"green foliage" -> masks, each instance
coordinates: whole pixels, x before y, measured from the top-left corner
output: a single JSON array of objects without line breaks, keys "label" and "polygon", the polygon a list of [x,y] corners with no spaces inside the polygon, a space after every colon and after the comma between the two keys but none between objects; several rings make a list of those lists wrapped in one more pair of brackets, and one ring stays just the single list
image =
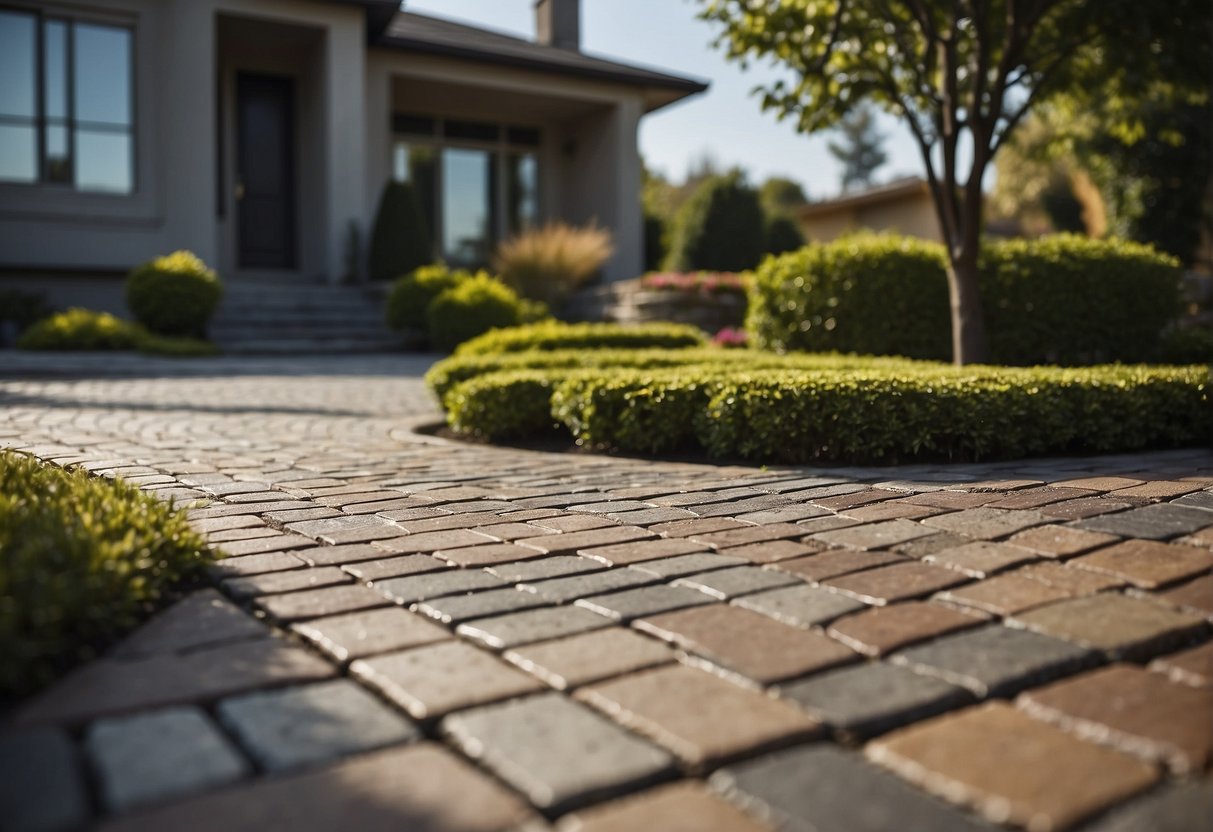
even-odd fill
[{"label": "green foliage", "polygon": [[44,684],[71,664],[91,658],[97,650],[138,623],[164,596],[169,587],[197,573],[207,560],[204,541],[188,527],[184,514],[122,482],[94,479],[81,472],[70,473],[40,464],[26,456],[0,450],[0,628],[0,696],[19,696]]},{"label": "green foliage", "polygon": [[857,186],[866,187],[872,185],[875,172],[887,162],[887,153],[882,149],[886,136],[876,127],[874,112],[870,106],[862,106],[850,112],[840,120],[837,127],[840,137],[839,141],[831,141],[828,145],[828,151],[842,166],[840,185],[843,191],[848,191]]},{"label": "green foliage", "polygon": [[830,350],[944,360],[949,354],[948,318],[949,310],[945,273],[946,258],[941,246],[920,240],[883,235],[859,235],[824,244],[815,244],[777,258],[768,258],[756,271],[747,317],[747,330],[754,345],[765,349],[816,351]]},{"label": "green foliage", "polygon": [[797,250],[803,247],[806,243],[803,232],[799,224],[793,218],[782,215],[769,216],[766,227],[765,253],[778,255]]},{"label": "green foliage", "polygon": [[569,373],[556,374],[549,370],[524,369],[512,372],[501,372],[473,378],[452,387],[444,400],[449,425],[456,431],[473,437],[494,440],[541,436],[555,429],[556,423],[551,414],[552,387]]},{"label": "green foliage", "polygon": [[770,177],[763,182],[759,189],[759,199],[765,213],[769,215],[792,214],[800,207],[808,203],[808,198],[799,182],[785,177]]},{"label": "green foliage", "polygon": [[606,323],[582,323],[572,324],[551,320],[516,328],[490,333],[462,344],[457,351],[458,356],[481,355],[525,351],[624,349],[662,348],[673,349],[701,346],[707,342],[705,334],[697,328],[686,324],[657,323],[628,326]]},{"label": "green foliage", "polygon": [[579,445],[646,453],[658,453],[679,450],[691,444],[694,437],[694,417],[706,404],[714,374],[711,370],[696,371],[692,368],[650,372],[631,370],[617,370],[599,375],[581,374],[571,376],[556,386],[551,398],[551,415],[567,427]]},{"label": "green foliage", "polygon": [[494,329],[516,326],[547,313],[541,305],[529,304],[519,298],[513,290],[483,272],[464,280],[440,293],[428,306],[426,313],[430,344],[439,349],[450,351],[463,342]]},{"label": "green foliage", "polygon": [[644,253],[643,258],[645,271],[652,271],[660,268],[666,256],[665,240],[666,232],[666,223],[661,216],[646,209],[643,214],[643,237]]},{"label": "green foliage", "polygon": [[418,268],[433,262],[431,238],[420,197],[411,184],[392,181],[386,184],[380,198],[370,240],[368,256],[368,275],[373,280],[390,280],[408,274]]},{"label": "green foliage", "polygon": [[981,285],[992,357],[1002,364],[1091,364],[1112,361],[1141,361],[1155,357],[1163,329],[1180,311],[1181,269],[1176,261],[1140,244],[1115,241],[1099,241],[1072,235],[1058,235],[1032,240],[1000,241],[984,248],[981,266]]},{"label": "green foliage", "polygon": [[596,275],[614,250],[610,233],[594,226],[575,227],[559,222],[552,222],[529,230],[499,244],[493,263],[501,281],[515,290],[520,296],[555,306],[563,302],[570,293]]},{"label": "green foliage", "polygon": [[165,336],[205,337],[206,327],[222,295],[222,284],[217,275],[196,256],[188,251],[178,251],[169,255],[157,258],[132,270],[125,283],[126,303],[136,320],[152,333]]},{"label": "green foliage", "polygon": [[139,325],[130,323],[108,313],[73,308],[44,319],[27,329],[16,345],[22,349],[40,351],[78,351],[137,350],[148,354],[177,357],[209,356],[217,353],[215,346],[208,342],[191,338],[154,335]]},{"label": "green foliage", "polygon": [[1159,360],[1166,363],[1179,365],[1192,364],[1213,365],[1213,329],[1208,326],[1191,326],[1189,327],[1173,327],[1164,334],[1159,352]]},{"label": "green foliage", "polygon": [[469,272],[462,270],[451,271],[446,265],[436,264],[417,268],[394,282],[387,298],[386,321],[389,327],[396,331],[415,330],[424,330],[427,324],[426,312],[430,303],[443,292],[454,287],[471,276]]},{"label": "green foliage", "polygon": [[731,174],[706,180],[682,206],[676,214],[666,269],[674,271],[711,270],[720,271],[740,271],[752,268],[760,261],[766,241],[764,216],[756,193],[743,182],[739,174]]}]

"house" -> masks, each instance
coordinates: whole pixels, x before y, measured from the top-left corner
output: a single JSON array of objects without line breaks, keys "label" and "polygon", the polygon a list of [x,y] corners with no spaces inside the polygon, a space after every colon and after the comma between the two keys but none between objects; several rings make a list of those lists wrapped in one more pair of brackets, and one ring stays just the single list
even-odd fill
[{"label": "house", "polygon": [[578,0],[537,0],[535,41],[404,11],[398,0],[4,0],[0,19],[0,287],[41,290],[52,302],[121,310],[121,277],[132,265],[177,249],[191,249],[219,271],[229,285],[336,285],[348,271],[352,228],[366,241],[383,186],[392,178],[411,180],[422,192],[437,256],[460,265],[482,261],[496,240],[545,218],[602,225],[613,233],[617,251],[604,269],[607,280],[632,278],[643,270],[637,128],[644,115],[707,88],[697,81],[582,53]]},{"label": "house", "polygon": [[818,242],[828,242],[856,230],[889,231],[936,241],[942,241],[942,234],[928,185],[924,180],[917,178],[906,178],[853,193],[846,193],[834,199],[809,203],[799,208],[796,215],[807,240]]}]

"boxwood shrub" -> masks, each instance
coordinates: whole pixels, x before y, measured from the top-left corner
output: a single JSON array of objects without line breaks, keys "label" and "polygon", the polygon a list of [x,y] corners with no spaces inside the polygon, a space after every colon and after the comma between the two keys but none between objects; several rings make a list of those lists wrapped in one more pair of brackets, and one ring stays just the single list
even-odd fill
[{"label": "boxwood shrub", "polygon": [[207,267],[197,256],[187,251],[178,251],[169,255],[157,258],[133,269],[127,278],[125,288],[127,306],[138,322],[155,334],[171,336],[205,337],[207,325],[222,295],[222,285],[216,273]]},{"label": "boxwood shrub", "polygon": [[[1138,244],[1059,235],[1045,238],[991,243],[983,250],[979,283],[992,361],[1001,364],[1091,364],[1103,362],[1152,360],[1158,355],[1161,333],[1178,312],[1181,272],[1177,261]],[[939,244],[888,235],[857,235],[768,259],[756,270],[746,325],[754,345],[775,350],[834,350],[941,360],[950,359],[950,329],[945,252]]]},{"label": "boxwood shrub", "polygon": [[15,697],[32,691],[75,662],[90,658],[108,642],[132,627],[163,599],[170,587],[196,574],[208,560],[203,540],[188,527],[184,514],[122,482],[105,480],[40,464],[31,457],[0,450],[0,618],[0,697]]},{"label": "boxwood shrub", "polygon": [[137,350],[146,354],[175,357],[195,357],[216,355],[218,350],[212,343],[198,339],[155,335],[140,326],[106,313],[77,308],[73,308],[41,320],[26,330],[16,344],[21,349],[40,351],[80,351]]},{"label": "boxwood shrub", "polygon": [[535,369],[499,372],[475,378],[455,386],[443,402],[448,415],[448,423],[455,431],[478,438],[493,440],[537,437],[553,431],[558,425],[552,414],[551,400],[554,386],[569,375],[564,371]]},{"label": "boxwood shrub", "polygon": [[537,350],[642,349],[649,348],[678,349],[707,345],[707,336],[700,329],[689,325],[670,323],[655,323],[630,326],[607,323],[580,323],[572,324],[551,320],[492,332],[462,344],[456,353],[460,356],[494,354]]},{"label": "boxwood shrub", "polygon": [[459,344],[494,329],[518,326],[533,319],[547,315],[547,308],[541,304],[521,299],[514,291],[486,273],[482,272],[459,282],[454,286],[441,292],[428,306],[426,312],[430,345],[445,351],[454,350]]},{"label": "boxwood shrub", "polygon": [[431,265],[418,268],[394,282],[387,298],[386,321],[389,327],[398,331],[413,330],[425,330],[427,323],[426,315],[429,304],[441,293],[456,286],[473,275],[463,270],[451,270],[443,265]]}]

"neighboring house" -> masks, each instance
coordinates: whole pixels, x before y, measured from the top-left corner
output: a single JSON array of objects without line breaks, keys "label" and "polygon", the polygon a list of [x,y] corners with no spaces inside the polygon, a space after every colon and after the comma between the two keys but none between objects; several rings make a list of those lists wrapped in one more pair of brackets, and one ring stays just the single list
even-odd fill
[{"label": "neighboring house", "polygon": [[806,238],[814,242],[828,242],[848,233],[860,230],[889,231],[941,242],[942,235],[928,185],[923,179],[907,178],[853,193],[848,193],[834,199],[810,203],[799,208],[796,214]]},{"label": "neighboring house", "polygon": [[534,222],[555,218],[579,224],[595,221],[612,232],[617,252],[604,269],[607,280],[631,278],[643,271],[637,126],[645,114],[707,88],[700,82],[581,53],[578,0],[538,0],[536,42],[402,11],[398,0],[3,0],[0,10],[0,287],[36,288],[60,303],[120,308],[119,277],[134,264],[176,249],[193,249],[229,282],[331,284],[343,279],[351,226],[367,240],[382,187],[391,177],[412,180],[423,193],[437,256],[456,263],[482,261],[496,241]]}]

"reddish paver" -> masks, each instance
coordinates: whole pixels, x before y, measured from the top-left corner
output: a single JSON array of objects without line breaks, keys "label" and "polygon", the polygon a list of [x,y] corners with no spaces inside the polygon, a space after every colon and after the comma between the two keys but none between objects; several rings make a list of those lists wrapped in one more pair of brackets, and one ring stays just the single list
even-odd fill
[{"label": "reddish paver", "polygon": [[1126,584],[1122,579],[1116,577],[1053,562],[1037,562],[1023,567],[1011,573],[1032,579],[1053,587],[1066,590],[1072,595],[1086,595],[1122,587]]},{"label": "reddish paver", "polygon": [[1150,786],[1159,776],[1152,766],[1134,758],[1075,737],[1055,727],[1032,718],[1005,703],[992,702],[905,728],[867,745],[869,758],[945,799],[976,808],[994,822],[1006,822],[1044,832],[1064,829]]},{"label": "reddish paver", "polygon": [[400,607],[393,606],[316,619],[293,625],[293,629],[339,663],[376,654],[418,646],[452,638],[451,634],[444,628]]},{"label": "reddish paver", "polygon": [[805,556],[819,551],[824,548],[821,544],[800,542],[789,540],[774,540],[721,550],[721,553],[729,556],[744,558],[754,563],[772,563]]},{"label": "reddish paver", "polygon": [[1135,666],[1122,664],[1104,668],[1021,694],[1018,700],[1020,707],[1033,716],[1053,722],[1082,737],[1117,747],[1126,752],[1165,763],[1178,774],[1202,770],[1213,751],[1213,689],[1193,687],[1172,682],[1163,676]]},{"label": "reddish paver", "polygon": [[776,523],[770,524],[739,527],[706,533],[697,533],[689,535],[691,540],[707,545],[715,549],[723,549],[768,541],[783,539],[798,539],[807,534],[804,527],[798,524]]},{"label": "reddish paver", "polygon": [[1052,484],[1061,487],[1080,488],[1100,492],[1107,492],[1143,485],[1143,480],[1122,477],[1104,476],[1073,479],[1056,482]]},{"label": "reddish paver", "polygon": [[1098,516],[1130,508],[1133,504],[1126,502],[1113,500],[1106,497],[1092,496],[1042,506],[1038,511],[1052,518],[1063,520],[1076,520]]},{"label": "reddish paver", "polygon": [[858,507],[898,497],[899,493],[895,491],[880,489],[873,489],[826,497],[813,498],[812,503],[819,506],[836,511]]},{"label": "reddish paver", "polygon": [[969,581],[968,577],[953,570],[918,562],[899,563],[829,579],[824,584],[847,593],[866,603],[880,605],[917,598]]},{"label": "reddish paver", "polygon": [[613,527],[619,525],[609,518],[589,515],[561,515],[548,518],[543,518],[533,521],[532,524],[542,529],[564,533],[579,532]]},{"label": "reddish paver", "polygon": [[885,501],[843,511],[840,515],[859,522],[870,523],[898,519],[918,519],[942,513],[944,509],[902,503],[898,501]]},{"label": "reddish paver", "polygon": [[618,544],[656,537],[653,533],[641,527],[612,525],[611,527],[564,533],[517,540],[517,545],[531,548],[543,554],[560,554],[575,553],[583,549],[587,550],[603,546]]},{"label": "reddish paver", "polygon": [[376,545],[386,551],[403,554],[410,553],[432,554],[436,551],[461,548],[496,543],[491,537],[466,529],[454,529],[445,531],[425,532],[378,541]]},{"label": "reddish paver", "polygon": [[907,558],[888,552],[874,552],[846,549],[837,549],[806,557],[778,562],[775,567],[782,571],[790,572],[810,581],[819,582],[834,577],[886,565],[902,562]]},{"label": "reddish paver", "polygon": [[668,832],[765,832],[774,828],[749,817],[707,789],[701,782],[685,781],[616,800],[562,818],[561,828],[569,832],[637,832],[641,830]]},{"label": "reddish paver", "polygon": [[691,537],[697,535],[708,534],[735,529],[752,528],[753,524],[744,523],[733,519],[717,517],[680,520],[652,525],[650,530],[669,538],[682,537]]},{"label": "reddish paver", "polygon": [[960,510],[982,506],[999,499],[999,495],[986,493],[953,491],[944,490],[921,493],[901,498],[896,502],[939,508],[950,510]]},{"label": "reddish paver", "polygon": [[1065,558],[1116,542],[1119,538],[1113,535],[1051,524],[1030,529],[1012,536],[1007,542],[1030,550],[1042,556],[1058,558]]},{"label": "reddish paver", "polygon": [[1090,569],[1115,576],[1142,588],[1153,589],[1209,572],[1213,565],[1213,553],[1199,548],[1147,540],[1130,540],[1077,558],[1069,562],[1073,566]]},{"label": "reddish paver", "polygon": [[1213,641],[1197,646],[1155,659],[1149,666],[1151,670],[1165,674],[1174,681],[1195,686],[1213,686]]},{"label": "reddish paver", "polygon": [[623,565],[657,559],[709,551],[709,546],[682,539],[668,539],[645,540],[581,550],[580,554],[603,562],[609,565]]},{"label": "reddish paver", "polygon": [[988,505],[993,508],[1012,509],[1030,509],[1066,500],[1089,496],[1096,493],[1092,490],[1068,487],[1046,487],[1026,489],[1012,493],[990,501]]},{"label": "reddish paver", "polygon": [[1155,597],[1159,598],[1167,602],[1204,615],[1213,619],[1213,575],[1204,575],[1175,587],[1155,593]]},{"label": "reddish paver", "polygon": [[873,656],[883,655],[909,645],[947,634],[981,625],[987,621],[986,617],[966,612],[935,603],[914,601],[869,609],[840,618],[829,627],[828,634],[861,653]]},{"label": "reddish paver", "polygon": [[1029,550],[1004,543],[979,541],[951,548],[923,557],[924,562],[946,567],[960,572],[971,577],[982,578],[1037,559],[1036,555]]},{"label": "reddish paver", "polygon": [[614,627],[551,641],[532,644],[507,651],[504,658],[521,668],[537,676],[553,687],[563,690],[673,661],[674,653],[669,647],[660,642],[629,629]]},{"label": "reddish paver", "polygon": [[809,738],[819,732],[819,725],[793,705],[732,683],[708,672],[680,665],[673,665],[641,672],[581,689],[575,695],[630,728],[651,738],[677,755],[693,771],[743,754],[748,754]]},{"label": "reddish paver", "polygon": [[1200,483],[1188,481],[1167,481],[1153,481],[1112,491],[1110,496],[1118,498],[1130,498],[1156,500],[1165,500],[1200,490]]},{"label": "reddish paver", "polygon": [[937,596],[939,600],[1005,616],[1071,597],[1076,593],[1060,587],[1050,585],[1018,573],[1008,573],[970,584],[946,590]]},{"label": "reddish paver", "polygon": [[1152,656],[1180,645],[1205,631],[1207,624],[1199,617],[1172,609],[1153,601],[1143,600],[1113,593],[1099,594],[1057,602],[1016,615],[1015,622],[1033,630],[1101,650],[1111,658],[1143,658]]},{"label": "reddish paver", "polygon": [[854,660],[856,656],[850,649],[820,634],[791,626],[750,610],[726,605],[714,605],[688,609],[640,619],[634,623],[636,627],[670,641],[685,649],[755,681],[768,683],[796,677]]},{"label": "reddish paver", "polygon": [[378,690],[417,719],[432,719],[453,711],[499,700],[541,689],[539,681],[492,655],[462,642],[450,641],[355,661],[350,668],[351,675]]}]

